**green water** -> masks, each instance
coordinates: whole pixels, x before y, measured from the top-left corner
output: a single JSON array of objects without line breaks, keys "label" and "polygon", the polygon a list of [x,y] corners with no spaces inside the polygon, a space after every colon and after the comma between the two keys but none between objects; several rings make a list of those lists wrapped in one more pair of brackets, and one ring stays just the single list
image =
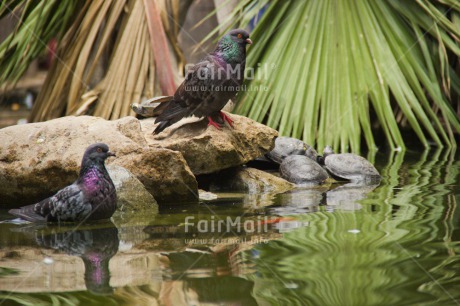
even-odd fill
[{"label": "green water", "polygon": [[[27,305],[220,305],[460,305],[460,228],[459,224],[460,210],[457,205],[460,199],[460,162],[457,155],[443,151],[429,151],[371,157],[384,178],[379,186],[361,188],[334,185],[335,190],[327,192],[327,188],[297,190],[279,195],[222,194],[221,198],[190,206],[179,205],[172,208],[161,208],[158,216],[146,218],[141,216],[82,226],[37,226],[0,223],[0,302],[4,305],[22,304]],[[229,230],[213,231],[211,224],[229,217],[233,221],[242,216]],[[237,227],[246,223],[261,226],[254,232]],[[203,233],[197,226],[198,220],[206,220],[207,230]],[[1,220],[10,219],[6,211],[0,211]]]}]

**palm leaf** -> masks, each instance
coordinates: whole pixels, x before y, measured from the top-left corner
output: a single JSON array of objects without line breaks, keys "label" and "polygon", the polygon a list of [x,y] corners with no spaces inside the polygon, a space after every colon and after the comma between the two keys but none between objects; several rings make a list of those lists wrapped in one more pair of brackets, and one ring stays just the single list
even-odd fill
[{"label": "palm leaf", "polygon": [[[171,94],[180,78],[183,65],[183,57],[177,43],[177,36],[183,14],[178,11],[180,7],[187,9],[176,1],[154,0],[56,1],[5,1],[0,7],[0,16],[22,9],[21,21],[16,30],[0,47],[0,66],[5,71],[0,78],[0,84],[8,79],[16,80],[24,72],[28,65],[46,46],[46,41],[53,37],[60,38],[56,58],[51,67],[30,116],[30,121],[42,121],[66,115],[76,115],[89,114],[114,119],[132,114],[129,105],[134,102],[140,102],[143,98],[164,94]],[[156,30],[150,32],[148,25],[153,25]]]},{"label": "palm leaf", "polygon": [[0,84],[5,84],[6,81],[14,83],[22,76],[29,66],[30,63],[47,49],[47,44],[52,38],[61,37],[68,26],[75,18],[73,12],[77,11],[82,7],[83,3],[77,0],[63,1],[50,0],[50,1],[30,1],[2,1],[0,5],[0,18],[10,16],[18,20],[18,25],[13,33],[4,40],[0,45],[0,79]]},{"label": "palm leaf", "polygon": [[[428,147],[431,142],[439,146],[456,146],[454,134],[460,132],[460,123],[454,108],[453,93],[460,96],[459,76],[453,65],[460,55],[460,7],[456,1],[367,1],[339,0],[307,1],[272,1],[251,35],[255,44],[248,50],[248,67],[255,67],[255,78],[246,82],[249,89],[262,84],[268,91],[250,91],[240,94],[237,112],[263,122],[279,130],[281,134],[300,138],[321,148],[330,143],[338,150],[360,152],[362,139],[370,150],[377,149],[375,135],[380,129],[384,133],[389,147],[393,149],[405,149],[401,128],[406,125],[415,133],[423,146]],[[241,2],[230,17],[234,19],[229,27],[245,27],[265,1],[249,0]],[[266,74],[266,67],[277,66]]]}]

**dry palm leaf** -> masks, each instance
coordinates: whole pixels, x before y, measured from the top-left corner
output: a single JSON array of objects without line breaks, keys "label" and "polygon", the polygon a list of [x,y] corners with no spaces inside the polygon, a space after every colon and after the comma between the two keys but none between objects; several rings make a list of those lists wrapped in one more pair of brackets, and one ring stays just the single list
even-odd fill
[{"label": "dry palm leaf", "polygon": [[[177,46],[176,35],[164,35],[161,25],[159,8],[171,8],[161,1],[145,0],[106,0],[104,1],[88,1],[65,36],[58,49],[57,60],[53,63],[44,86],[37,99],[30,117],[31,121],[42,121],[65,115],[76,115],[89,114],[109,119],[115,119],[131,114],[130,104],[155,95],[171,94],[180,71],[177,67],[183,67],[183,56]],[[156,38],[149,33],[148,24],[156,16]],[[174,16],[178,13],[163,11],[168,16]],[[162,63],[160,70],[165,72],[158,76],[159,61]],[[147,5],[152,11],[147,14]],[[179,20],[171,20],[179,24]],[[164,39],[158,42],[159,37]]]}]

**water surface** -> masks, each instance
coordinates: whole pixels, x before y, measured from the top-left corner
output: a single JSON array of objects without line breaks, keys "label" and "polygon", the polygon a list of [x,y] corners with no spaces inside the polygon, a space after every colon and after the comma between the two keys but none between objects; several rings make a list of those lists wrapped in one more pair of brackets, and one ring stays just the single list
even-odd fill
[{"label": "water surface", "polygon": [[[278,195],[265,194],[261,195],[234,193],[220,194],[220,198],[195,205],[179,205],[169,208],[160,208],[160,213],[153,217],[138,216],[78,226],[68,225],[52,226],[0,223],[0,304],[9,305],[198,305],[202,304],[217,305],[460,305],[460,228],[459,224],[460,166],[458,155],[444,151],[428,151],[369,156],[384,177],[380,185],[359,187],[342,183],[318,188],[305,188]],[[6,211],[0,211],[0,220],[11,219]],[[228,219],[232,223],[227,231],[225,223],[218,224]]]}]

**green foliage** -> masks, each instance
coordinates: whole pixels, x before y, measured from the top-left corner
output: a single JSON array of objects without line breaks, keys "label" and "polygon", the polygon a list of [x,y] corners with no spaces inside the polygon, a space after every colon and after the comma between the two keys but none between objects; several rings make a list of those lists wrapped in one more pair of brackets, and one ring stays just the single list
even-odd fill
[{"label": "green foliage", "polygon": [[[249,279],[255,282],[254,296],[260,304],[283,305],[426,305],[434,304],[453,305],[460,295],[456,288],[458,284],[459,244],[454,232],[458,227],[458,192],[451,188],[458,182],[460,163],[452,151],[438,150],[434,152],[425,151],[422,155],[399,153],[389,155],[387,164],[379,168],[384,179],[379,187],[367,195],[366,199],[353,203],[353,196],[343,198],[339,205],[332,205],[328,197],[326,205],[311,213],[302,213],[289,216],[308,225],[283,234],[283,238],[256,246],[258,257],[250,256],[256,252],[250,250],[248,265],[258,272],[250,275]],[[351,229],[358,229],[360,233],[350,233]]]},{"label": "green foliage", "polygon": [[[393,149],[406,147],[400,129],[409,126],[426,148],[432,140],[438,146],[455,146],[454,134],[460,132],[460,122],[453,108],[454,98],[460,96],[460,79],[457,68],[460,51],[460,4],[456,1],[400,1],[396,0],[380,1],[330,0],[318,1],[272,1],[251,35],[254,44],[249,48],[248,67],[256,67],[255,79],[246,81],[250,90],[241,95],[237,111],[278,129],[281,134],[301,138],[312,145],[316,143],[320,151],[327,143],[342,151],[359,152],[363,138],[369,150],[376,149],[376,132],[382,130],[389,145]],[[263,0],[247,0],[240,2],[229,19],[235,20],[229,27],[245,27],[267,1]],[[268,91],[251,91],[251,86],[264,85]],[[265,65],[276,68],[266,72]]]},{"label": "green foliage", "polygon": [[11,275],[15,275],[19,274],[19,270],[11,268],[5,267],[0,267],[0,277],[8,276]]},{"label": "green foliage", "polygon": [[30,63],[41,54],[47,47],[47,43],[53,38],[62,36],[68,28],[69,24],[75,17],[75,13],[83,2],[75,0],[63,1],[58,0],[36,1],[28,0],[30,1],[3,1],[0,5],[0,19],[10,14],[10,18],[18,19],[18,24],[13,34],[7,37],[0,45],[0,72],[0,85],[6,81],[17,81],[27,69]]}]

